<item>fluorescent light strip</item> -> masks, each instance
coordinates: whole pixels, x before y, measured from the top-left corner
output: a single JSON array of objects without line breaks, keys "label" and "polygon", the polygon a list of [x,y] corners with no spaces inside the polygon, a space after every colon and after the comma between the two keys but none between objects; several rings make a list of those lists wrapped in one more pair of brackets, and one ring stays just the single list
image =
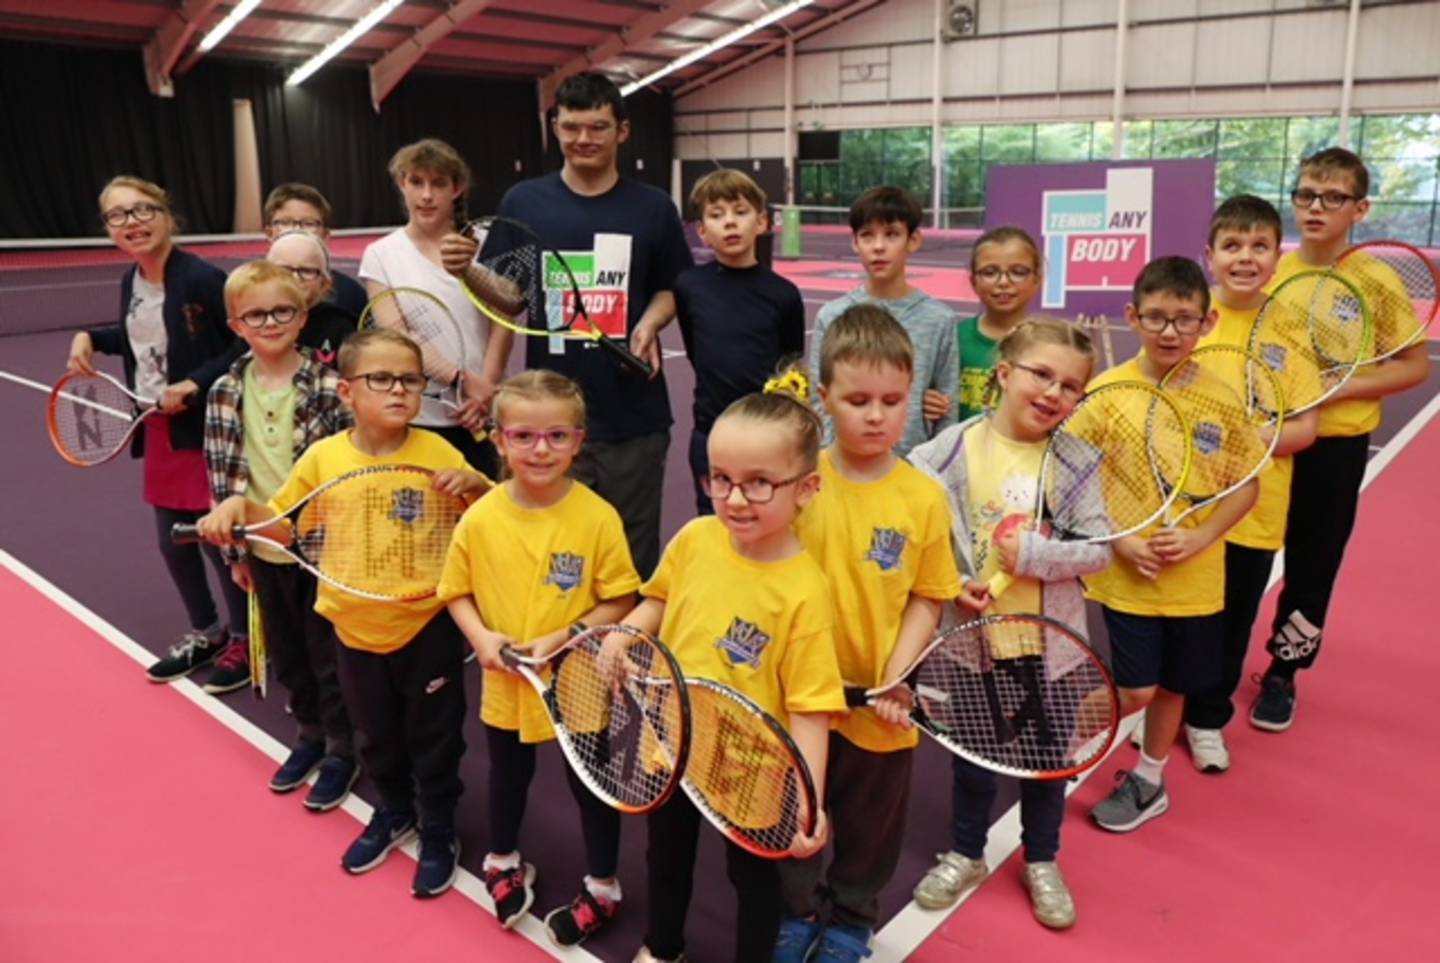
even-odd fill
[{"label": "fluorescent light strip", "polygon": [[664,67],[622,88],[621,96],[627,96],[652,83],[748,36],[812,4],[815,0],[791,0],[793,1],[768,13],[751,23],[736,29],[673,61]]},{"label": "fluorescent light strip", "polygon": [[316,55],[291,74],[286,81],[287,86],[294,86],[302,83],[328,61],[348,47],[382,20],[401,4],[404,0],[385,0],[381,4],[373,9]]},{"label": "fluorescent light strip", "polygon": [[241,0],[199,43],[200,50],[208,52],[216,46],[245,18],[260,4],[262,0]]}]

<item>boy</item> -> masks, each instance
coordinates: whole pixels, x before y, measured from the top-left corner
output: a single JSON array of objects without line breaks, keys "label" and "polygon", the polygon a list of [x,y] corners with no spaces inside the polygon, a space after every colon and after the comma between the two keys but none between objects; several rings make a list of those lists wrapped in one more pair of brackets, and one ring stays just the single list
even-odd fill
[{"label": "boy", "polygon": [[[797,522],[797,534],[829,577],[834,615],[834,636],[841,676],[849,683],[876,687],[899,676],[932,637],[944,602],[959,596],[961,585],[950,543],[950,519],[945,491],[893,452],[907,424],[907,399],[913,398],[914,350],[904,328],[879,305],[859,304],[847,308],[826,332],[818,355],[821,399],[834,424],[835,441],[820,457],[820,490]],[[830,735],[826,792],[835,855],[822,884],[823,854],[781,865],[786,915],[774,955],[777,963],[804,960],[812,948],[826,961],[854,961],[866,956],[878,915],[877,896],[896,870],[902,843],[917,733],[905,723],[905,710],[888,698],[879,707],[857,709],[835,724]]]},{"label": "boy", "polygon": [[[239,267],[228,277],[224,291],[231,329],[251,347],[209,390],[206,411],[205,454],[212,497],[218,507],[198,522],[202,535],[209,537],[244,514],[244,501],[266,502],[283,484],[294,463],[310,445],[348,426],[350,419],[338,397],[339,377],[296,342],[307,320],[305,296],[291,271],[268,262],[252,262]],[[317,780],[303,802],[307,809],[324,812],[341,804],[358,777],[352,727],[339,690],[333,639],[328,624],[313,611],[317,581],[282,553],[257,545],[252,551],[242,545],[226,550],[234,582],[255,595],[277,676],[290,693],[289,705],[298,727],[298,740],[268,785],[278,794],[295,790],[318,768]],[[229,671],[235,689],[249,682],[248,648],[239,648],[238,658],[226,653],[215,672]]]},{"label": "boy", "polygon": [[686,350],[695,372],[695,390],[689,456],[699,514],[713,514],[713,504],[700,485],[708,473],[707,445],[711,425],[732,402],[763,387],[765,380],[778,368],[782,358],[804,352],[805,318],[803,299],[795,285],[757,262],[756,238],[768,230],[766,195],[750,177],[737,170],[721,169],[704,176],[693,188],[689,202],[699,218],[699,236],[715,254],[715,260],[683,271],[676,279],[674,291],[678,321]]},{"label": "boy", "polygon": [[[1222,667],[1217,685],[1192,693],[1186,701],[1184,731],[1194,765],[1202,772],[1219,773],[1230,768],[1230,755],[1222,730],[1234,715],[1232,699],[1242,675],[1249,640],[1268,581],[1275,553],[1283,546],[1294,454],[1314,442],[1318,415],[1316,408],[1299,415],[1287,415],[1269,466],[1260,474],[1256,506],[1225,536],[1224,559],[1225,580]],[[1213,215],[1205,254],[1216,287],[1211,300],[1217,315],[1216,327],[1200,343],[1248,346],[1250,334],[1280,256],[1283,223],[1277,210],[1267,201],[1251,195],[1239,195],[1222,202]]]},{"label": "boy", "polygon": [[[959,389],[959,361],[956,354],[957,317],[950,308],[910,285],[906,275],[907,260],[921,247],[922,239],[918,229],[923,210],[913,196],[898,187],[880,186],[863,193],[849,209],[853,251],[860,257],[867,279],[860,288],[822,307],[817,317],[809,367],[817,370],[826,329],[852,305],[874,303],[886,309],[906,331],[915,350],[908,413],[895,450],[903,454],[955,420],[953,401]],[[827,436],[832,433],[831,422],[826,418]]]},{"label": "boy", "polygon": [[[267,238],[272,241],[288,231],[300,230],[314,235],[328,245],[331,205],[319,190],[307,184],[291,182],[278,185],[269,193],[263,207],[263,221]],[[359,282],[339,272],[333,272],[334,289],[330,299],[340,307],[354,320],[358,320],[368,300],[365,290]]]},{"label": "boy", "polygon": [[[339,684],[357,732],[363,760],[382,798],[368,826],[341,857],[342,868],[355,875],[380,866],[390,851],[416,835],[418,801],[420,854],[411,890],[419,899],[441,895],[454,882],[459,850],[453,818],[462,786],[457,772],[464,745],[461,729],[465,715],[465,699],[461,677],[463,638],[440,600],[375,603],[320,584],[315,610],[333,624],[339,643],[336,647]],[[352,470],[384,464],[416,465],[436,471],[436,488],[472,498],[490,487],[485,477],[467,470],[463,456],[436,434],[411,428],[425,383],[419,347],[402,334],[378,327],[354,335],[341,346],[339,396],[354,415],[354,428],[312,445],[295,464],[284,484],[264,506],[246,500],[242,507],[244,520],[254,522],[276,517],[320,485]],[[215,541],[226,542],[235,519],[218,519]]]},{"label": "boy", "polygon": [[[1102,829],[1128,833],[1169,809],[1162,773],[1180,727],[1185,695],[1213,686],[1219,678],[1224,628],[1224,553],[1222,537],[1254,504],[1257,485],[1253,480],[1209,508],[1186,518],[1178,527],[1160,527],[1115,541],[1113,565],[1089,581],[1087,596],[1100,603],[1111,642],[1114,678],[1120,693],[1122,717],[1145,707],[1143,744],[1134,771],[1122,771],[1120,785],[1090,813]],[[1125,316],[1141,342],[1140,354],[1092,379],[1091,389],[1116,381],[1143,380],[1156,385],[1175,365],[1184,361],[1217,322],[1202,269],[1188,258],[1170,256],[1149,262],[1138,277]]]},{"label": "boy", "polygon": [[[1362,367],[1320,410],[1317,442],[1295,458],[1285,542],[1285,581],[1280,594],[1267,648],[1272,656],[1249,720],[1255,727],[1274,732],[1285,731],[1293,722],[1296,697],[1295,675],[1299,669],[1311,667],[1317,656],[1332,591],[1354,523],[1368,455],[1370,433],[1380,426],[1383,398],[1422,383],[1429,374],[1428,343],[1423,339],[1388,361]],[[1356,155],[1342,148],[1327,148],[1301,161],[1298,183],[1291,195],[1301,239],[1299,248],[1281,258],[1276,274],[1275,285],[1304,270],[1330,267],[1348,247],[1350,230],[1368,215],[1368,170]]]}]

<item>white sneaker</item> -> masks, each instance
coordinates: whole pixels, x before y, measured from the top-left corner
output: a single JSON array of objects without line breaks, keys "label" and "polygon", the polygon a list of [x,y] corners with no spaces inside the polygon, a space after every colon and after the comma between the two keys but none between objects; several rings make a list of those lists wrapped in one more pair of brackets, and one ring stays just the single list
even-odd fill
[{"label": "white sneaker", "polygon": [[633,963],[684,963],[684,959],[683,955],[677,958],[673,961],[662,960],[661,958],[654,956],[648,948],[642,944],[642,946],[633,959]]},{"label": "white sneaker", "polygon": [[1023,883],[1031,898],[1033,914],[1042,925],[1052,929],[1067,929],[1076,922],[1076,911],[1073,899],[1056,862],[1026,863],[1022,878]]},{"label": "white sneaker", "polygon": [[978,886],[988,876],[989,870],[983,859],[979,860],[968,858],[957,852],[951,851],[937,856],[938,862],[915,887],[913,894],[916,903],[925,909],[934,910],[946,909],[958,902],[966,894]]},{"label": "white sneaker", "polygon": [[1197,728],[1186,724],[1184,730],[1194,765],[1200,772],[1214,774],[1223,773],[1230,768],[1230,756],[1222,730]]}]

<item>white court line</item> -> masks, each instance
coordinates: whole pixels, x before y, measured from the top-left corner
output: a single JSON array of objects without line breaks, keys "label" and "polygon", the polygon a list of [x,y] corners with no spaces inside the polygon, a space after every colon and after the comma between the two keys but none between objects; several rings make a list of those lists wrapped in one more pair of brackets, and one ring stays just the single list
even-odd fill
[{"label": "white court line", "polygon": [[[142,666],[149,666],[156,657],[117,628],[4,550],[0,548],[0,564],[70,615]],[[288,756],[288,747],[233,709],[220,699],[205,693],[198,684],[186,678],[166,685],[278,764]],[[561,950],[550,943],[544,925],[535,915],[527,915],[514,930],[555,959],[588,963],[601,963],[600,958],[580,948]],[[494,907],[482,880],[461,867],[453,888],[494,916]],[[374,809],[370,805],[352,793],[340,808],[351,815],[362,826],[368,823]],[[413,860],[418,854],[417,843],[411,842],[401,850]],[[482,936],[477,929],[477,940]]]},{"label": "white court line", "polygon": [[[911,901],[875,935],[873,963],[891,963],[905,959],[931,937],[969,897],[978,891],[979,886],[948,911],[928,911]],[[1361,487],[1362,494],[1440,412],[1440,394],[1437,394],[1369,460]],[[991,827],[985,854],[986,864],[997,869],[1020,848],[1019,802],[1008,809]],[[1141,717],[1138,713],[1124,721],[1106,759],[1125,743]],[[1277,585],[1283,576],[1283,551],[1277,553],[1266,589],[1267,593]],[[1103,767],[1104,759],[1079,779],[1066,785],[1067,798]]]}]

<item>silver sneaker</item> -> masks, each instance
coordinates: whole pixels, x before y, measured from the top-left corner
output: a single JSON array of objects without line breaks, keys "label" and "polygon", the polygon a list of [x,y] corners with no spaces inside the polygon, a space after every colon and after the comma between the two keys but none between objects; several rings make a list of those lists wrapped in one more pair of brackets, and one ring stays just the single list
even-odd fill
[{"label": "silver sneaker", "polygon": [[1113,832],[1128,832],[1161,815],[1168,810],[1168,798],[1163,783],[1157,787],[1127,770],[1121,770],[1116,773],[1117,786],[1108,797],[1092,809],[1091,816],[1100,827]]},{"label": "silver sneaker", "polygon": [[1034,917],[1043,925],[1052,929],[1067,929],[1076,922],[1076,911],[1074,901],[1057,864],[1053,861],[1047,862],[1027,863],[1023,872],[1022,881],[1030,896]]},{"label": "silver sneaker", "polygon": [[1196,769],[1204,773],[1218,774],[1227,771],[1230,767],[1230,756],[1222,730],[1197,728],[1186,724],[1184,729],[1191,756]]},{"label": "silver sneaker", "polygon": [[988,876],[989,870],[984,861],[972,859],[952,851],[937,855],[938,862],[922,879],[913,891],[914,900],[923,908],[930,910],[942,910],[953,906],[965,895],[977,887]]}]

